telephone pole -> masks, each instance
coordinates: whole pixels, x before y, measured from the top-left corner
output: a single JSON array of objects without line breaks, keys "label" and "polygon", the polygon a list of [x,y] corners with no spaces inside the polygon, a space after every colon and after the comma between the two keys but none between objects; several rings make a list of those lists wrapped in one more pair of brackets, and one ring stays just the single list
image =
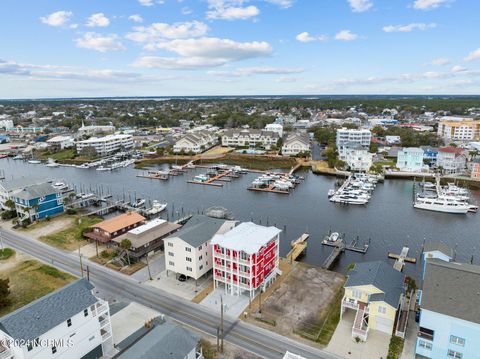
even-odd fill
[{"label": "telephone pole", "polygon": [[148,257],[148,253],[146,257],[146,261],[149,277],[149,279],[152,280],[151,270],[150,269]]},{"label": "telephone pole", "polygon": [[220,333],[220,352],[223,353],[224,331],[224,311],[223,300],[223,296],[221,295],[221,314]]}]

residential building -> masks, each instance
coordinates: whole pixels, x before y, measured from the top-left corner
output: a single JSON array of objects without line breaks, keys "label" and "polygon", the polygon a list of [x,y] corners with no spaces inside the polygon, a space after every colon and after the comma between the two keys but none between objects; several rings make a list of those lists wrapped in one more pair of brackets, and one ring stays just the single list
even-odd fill
[{"label": "residential building", "polygon": [[84,234],[85,237],[104,243],[110,242],[114,238],[126,233],[132,229],[144,224],[145,218],[139,214],[135,212],[128,212],[118,216],[108,219],[96,224],[91,227],[91,231]]},{"label": "residential building", "polygon": [[13,120],[7,119],[3,119],[1,120],[0,121],[0,128],[6,129],[9,128],[13,128],[14,126]]},{"label": "residential building", "polygon": [[245,292],[253,299],[259,290],[263,290],[280,274],[279,267],[279,237],[281,230],[273,226],[268,227],[255,224],[251,222],[244,222],[226,233],[215,235],[211,242],[214,247],[213,253],[214,261],[213,267],[214,271],[214,288],[224,285],[225,293],[232,295],[241,295]]},{"label": "residential building", "polygon": [[107,135],[107,136],[98,138],[94,137],[82,141],[78,141],[76,145],[77,153],[81,153],[85,148],[93,148],[98,156],[106,156],[114,153],[120,151],[127,151],[132,149],[134,145],[133,142],[133,137],[130,135]]},{"label": "residential building", "polygon": [[19,134],[34,133],[38,133],[43,132],[43,128],[41,127],[24,127],[20,125],[16,125],[18,126],[10,127],[6,128],[6,132],[9,132]]},{"label": "residential building", "polygon": [[82,121],[82,126],[78,129],[77,133],[79,137],[86,136],[95,136],[101,134],[113,134],[115,131],[115,126],[111,125],[100,125],[102,126],[93,125],[85,126],[83,122]]},{"label": "residential building", "polygon": [[446,261],[440,258],[426,258],[426,262],[423,285],[420,295],[420,312],[419,331],[417,336],[416,349],[417,357],[434,359],[439,358],[455,358],[464,359],[477,357],[480,352],[480,312],[478,308],[478,300],[480,284],[480,266]]},{"label": "residential building", "polygon": [[184,152],[187,153],[191,152],[196,154],[203,152],[216,145],[218,141],[217,136],[211,132],[205,131],[200,131],[193,133],[189,133],[184,136],[178,140],[175,144],[173,148],[173,152],[176,153]]},{"label": "residential building", "polygon": [[165,358],[176,359],[203,359],[201,343],[201,337],[189,330],[181,326],[165,320],[162,316],[150,321],[146,334],[139,337],[139,339],[129,346],[115,358],[118,359],[161,359]]},{"label": "residential building", "polygon": [[463,141],[461,142],[469,141],[478,140],[480,133],[480,121],[470,118],[447,116],[440,119],[438,125],[437,134],[441,137],[447,142],[452,141]]},{"label": "residential building", "polygon": [[352,327],[352,337],[358,337],[366,342],[369,330],[377,330],[391,335],[395,327],[396,320],[401,301],[405,294],[404,282],[405,276],[386,262],[382,261],[356,263],[354,269],[348,273],[348,278],[344,286],[345,292],[341,305],[341,316],[343,316],[346,310],[355,310],[355,318]]},{"label": "residential building", "polygon": [[480,179],[480,158],[475,158],[472,162],[471,174],[471,178],[473,178]]},{"label": "residential building", "polygon": [[437,167],[442,169],[443,174],[458,174],[464,172],[466,167],[466,161],[465,150],[461,148],[455,147],[443,147],[438,150],[437,159]]},{"label": "residential building", "polygon": [[388,145],[394,145],[399,144],[401,143],[401,139],[400,136],[385,136],[385,140]]},{"label": "residential building", "polygon": [[254,129],[230,129],[224,131],[222,138],[222,146],[233,147],[261,147],[268,150],[273,146],[276,145],[280,137],[278,133],[270,131]]},{"label": "residential building", "polygon": [[452,249],[444,243],[440,241],[430,241],[426,242],[423,248],[422,256],[423,262],[422,279],[423,281],[426,269],[427,260],[435,258],[448,262],[452,261],[454,254]]},{"label": "residential building", "polygon": [[54,150],[62,150],[64,149],[73,147],[75,144],[74,139],[70,136],[56,136],[52,138],[48,140],[47,139],[47,144]]},{"label": "residential building", "polygon": [[10,140],[9,136],[1,134],[0,137],[0,144],[2,144],[10,142]]},{"label": "residential building", "polygon": [[63,195],[59,189],[53,187],[51,183],[41,183],[37,184],[33,184],[22,188],[22,189],[11,194],[12,199],[15,203],[15,208],[18,214],[20,220],[29,220],[32,222],[36,220],[48,218],[63,213],[64,211]]},{"label": "residential building", "polygon": [[[0,318],[0,358],[4,359],[55,358],[66,358],[71,359],[90,358],[94,359],[103,357],[103,355],[113,349],[112,334],[108,302],[95,297],[93,293],[94,286],[84,277],[28,304],[5,316]],[[7,346],[6,343],[16,341],[21,344]]]},{"label": "residential building", "polygon": [[264,129],[269,132],[274,132],[278,133],[280,139],[281,138],[283,137],[283,127],[281,124],[275,123],[269,123],[271,124],[267,124]]},{"label": "residential building", "polygon": [[287,136],[284,142],[282,148],[282,154],[286,156],[295,156],[301,153],[310,153],[311,151],[310,141],[308,137],[304,135],[301,135],[296,133],[292,133]]},{"label": "residential building", "polygon": [[346,149],[346,156],[345,161],[352,172],[353,171],[368,171],[371,167],[373,163],[373,154],[371,153],[365,148],[359,145],[354,146],[350,148],[350,147]]},{"label": "residential building", "polygon": [[340,160],[345,161],[347,156],[347,148],[354,148],[358,146],[361,146],[366,149],[369,149],[371,140],[371,131],[364,129],[352,129],[342,128],[337,130],[336,139],[336,144],[339,155]]},{"label": "residential building", "polygon": [[20,191],[25,187],[36,184],[46,183],[48,181],[42,180],[34,180],[30,178],[20,177],[22,178],[17,178],[10,180],[6,180],[0,181],[0,210],[10,210],[5,204],[7,200],[12,199],[13,201],[13,194]]},{"label": "residential building", "polygon": [[130,258],[137,259],[137,260],[146,255],[150,255],[159,250],[162,250],[164,246],[163,239],[181,227],[181,225],[161,219],[154,219],[129,231],[126,233],[112,239],[119,247],[123,239],[128,239],[131,243],[131,247],[127,250]]},{"label": "residential building", "polygon": [[213,266],[211,239],[216,235],[228,231],[235,226],[235,221],[224,220],[201,215],[193,215],[184,225],[181,229],[169,237],[164,239],[165,255],[165,262],[167,271],[197,280],[211,270]]},{"label": "residential building", "polygon": [[411,147],[409,148],[404,148],[398,152],[397,159],[396,167],[401,171],[410,172],[421,172],[424,167],[423,159],[424,161],[424,153],[423,149],[415,147]]},{"label": "residential building", "polygon": [[426,146],[422,146],[420,147],[424,152],[424,160],[429,162],[432,165],[436,163],[438,153],[438,149],[434,147]]}]

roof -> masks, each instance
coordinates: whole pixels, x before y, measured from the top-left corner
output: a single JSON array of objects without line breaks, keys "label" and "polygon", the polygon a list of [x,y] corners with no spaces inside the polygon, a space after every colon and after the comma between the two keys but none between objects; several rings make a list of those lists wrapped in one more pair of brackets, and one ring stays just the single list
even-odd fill
[{"label": "roof", "polygon": [[428,259],[423,286],[421,306],[424,309],[472,322],[480,324],[480,312],[478,309],[478,303],[480,300],[480,266],[452,262],[448,262],[437,259]]},{"label": "roof", "polygon": [[424,150],[418,147],[405,147],[400,150],[404,153],[424,153]]},{"label": "roof", "polygon": [[97,302],[98,300],[92,293],[93,285],[85,278],[76,281],[45,296],[20,308],[4,317],[0,318],[0,329],[15,339],[32,340],[40,336],[70,318],[86,309]]},{"label": "roof", "polygon": [[200,337],[188,330],[184,328],[169,322],[162,322],[154,321],[154,327],[133,345],[115,358],[122,359],[183,359],[199,344]]},{"label": "roof", "polygon": [[110,233],[115,232],[123,228],[125,228],[143,221],[146,218],[135,212],[128,212],[112,218],[101,222],[92,226],[92,228],[98,228]]},{"label": "roof", "polygon": [[287,145],[295,141],[298,141],[308,146],[310,145],[310,141],[309,140],[306,136],[295,133],[293,134],[289,134],[286,139],[284,145]]},{"label": "roof", "polygon": [[384,293],[375,294],[370,297],[370,301],[383,301],[395,308],[397,307],[401,296],[404,292],[404,274],[396,270],[385,261],[372,261],[370,262],[356,263],[354,269],[348,273],[348,279],[344,286],[345,287],[354,287],[366,285],[373,285]]},{"label": "roof", "polygon": [[449,153],[453,153],[457,155],[460,155],[464,153],[464,149],[456,147],[450,146],[446,147],[443,147],[438,150],[440,152]]},{"label": "roof", "polygon": [[51,183],[41,183],[39,184],[35,184],[25,187],[20,191],[14,194],[14,197],[17,198],[27,200],[44,197],[53,194],[60,193],[60,190],[53,187]]},{"label": "roof", "polygon": [[22,178],[17,178],[10,180],[8,180],[0,181],[0,188],[2,188],[6,191],[10,192],[11,191],[20,189],[24,187],[34,185],[32,184],[37,184],[50,182],[44,179],[42,180],[35,180],[31,178],[27,177],[20,177]]},{"label": "roof", "polygon": [[451,258],[453,258],[453,250],[448,246],[444,243],[440,241],[433,241],[425,243],[423,251],[426,252],[438,251],[446,255]]},{"label": "roof", "polygon": [[168,239],[177,238],[181,239],[193,247],[198,247],[206,242],[212,238],[219,230],[224,224],[227,220],[213,218],[203,215],[193,215],[182,228],[173,235],[167,238]]},{"label": "roof", "polygon": [[[143,230],[142,231],[142,227],[149,226],[151,225],[147,224],[143,225],[132,230],[127,233],[113,239],[114,242],[121,243],[122,239],[128,238],[131,242],[133,248],[138,248],[142,246],[146,245],[155,240],[163,237],[170,234],[182,226],[176,223],[164,221],[160,224],[158,224],[154,227]],[[139,229],[140,232],[135,230]]]},{"label": "roof", "polygon": [[212,244],[217,244],[225,248],[238,251],[242,251],[251,254],[257,253],[259,250],[281,232],[281,230],[273,226],[269,226],[269,227],[258,225],[252,222],[245,222],[223,234],[215,235],[212,240]]}]

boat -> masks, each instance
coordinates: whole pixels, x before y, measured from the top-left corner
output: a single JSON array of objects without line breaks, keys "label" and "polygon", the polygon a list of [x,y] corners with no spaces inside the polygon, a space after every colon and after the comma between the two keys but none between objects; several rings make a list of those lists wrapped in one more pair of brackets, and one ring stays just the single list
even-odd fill
[{"label": "boat", "polygon": [[52,184],[52,187],[59,190],[64,190],[68,189],[68,186],[63,182],[56,182]]},{"label": "boat", "polygon": [[167,207],[167,203],[162,203],[156,200],[154,200],[150,209],[146,210],[146,213],[149,215],[154,215],[159,213],[163,211]]},{"label": "boat", "polygon": [[364,198],[360,198],[356,196],[348,195],[336,195],[332,197],[331,196],[330,201],[336,203],[351,204],[360,205],[364,205],[368,203],[368,200]]},{"label": "boat", "polygon": [[32,159],[27,162],[30,164],[40,164],[41,162],[40,160]]},{"label": "boat", "polygon": [[95,169],[98,171],[110,171],[111,169],[112,168],[108,167],[101,166]]},{"label": "boat", "polygon": [[430,182],[421,182],[420,185],[422,187],[426,190],[429,189],[435,189],[436,187],[436,185],[434,183]]},{"label": "boat", "polygon": [[185,169],[182,167],[184,166],[177,165],[173,165],[170,167],[174,170],[178,170],[177,171]]},{"label": "boat", "polygon": [[207,175],[203,174],[199,174],[194,177],[193,181],[198,182],[205,182],[210,178]]},{"label": "boat", "polygon": [[329,198],[333,196],[334,194],[335,196],[336,191],[334,189],[330,189],[328,192],[328,196]]},{"label": "boat", "polygon": [[59,167],[59,164],[55,162],[56,161],[50,158],[48,160],[48,164],[47,162],[46,167]]},{"label": "boat", "polygon": [[428,198],[420,196],[417,196],[415,201],[413,205],[414,208],[433,211],[447,213],[464,214],[468,213],[471,209],[471,205],[466,202],[462,201],[458,201],[455,197],[446,197]]},{"label": "boat", "polygon": [[145,203],[146,202],[145,199],[138,199],[134,202],[130,203],[131,207],[135,208],[139,208],[143,207],[143,206]]},{"label": "boat", "polygon": [[19,154],[19,155],[14,156],[13,159],[14,160],[23,160],[24,159],[23,156]]},{"label": "boat", "polygon": [[338,232],[335,232],[331,233],[327,240],[330,242],[335,242],[339,239],[340,235]]},{"label": "boat", "polygon": [[6,158],[9,156],[5,154],[1,154],[0,157],[0,159]]}]

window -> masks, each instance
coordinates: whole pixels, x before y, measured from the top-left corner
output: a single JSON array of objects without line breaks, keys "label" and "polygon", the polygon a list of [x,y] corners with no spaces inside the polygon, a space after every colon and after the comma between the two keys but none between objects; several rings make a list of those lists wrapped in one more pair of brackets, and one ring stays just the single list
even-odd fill
[{"label": "window", "polygon": [[191,252],[191,248],[189,247],[185,247],[185,251],[187,252]]},{"label": "window", "polygon": [[199,268],[199,270],[202,270],[203,269],[203,265],[200,265]]},{"label": "window", "polygon": [[386,314],[386,307],[382,306],[379,306],[378,309],[378,313],[382,314]]},{"label": "window", "polygon": [[88,315],[88,308],[84,310],[84,317],[87,317]]},{"label": "window", "polygon": [[199,257],[199,260],[202,260],[203,256],[201,254]]},{"label": "window", "polygon": [[188,271],[192,272],[192,268],[190,267],[186,267],[187,271]]},{"label": "window", "polygon": [[95,335],[94,335],[90,337],[89,340],[90,341],[94,340],[95,339]]},{"label": "window", "polygon": [[198,250],[202,250],[202,245],[200,245],[198,249]]},{"label": "window", "polygon": [[462,359],[462,353],[452,350],[448,350],[448,353],[447,354],[448,358]]},{"label": "window", "polygon": [[172,266],[176,265],[175,264],[173,261],[169,261],[169,265]]},{"label": "window", "polygon": [[358,299],[360,299],[362,295],[362,292],[360,290],[356,289],[352,289],[352,297]]},{"label": "window", "polygon": [[69,328],[72,324],[72,323],[71,319],[68,319],[67,321],[67,325]]},{"label": "window", "polygon": [[51,350],[52,350],[52,354],[55,354],[57,351],[57,349],[54,345]]},{"label": "window", "polygon": [[32,344],[30,341],[27,346],[27,351],[31,351],[33,348]]},{"label": "window", "polygon": [[465,344],[465,339],[452,335],[450,337],[450,343],[462,346],[466,345]]},{"label": "window", "polygon": [[171,247],[173,247],[173,243],[172,242],[168,242],[168,246]]},{"label": "window", "polygon": [[186,257],[186,261],[188,262],[192,262],[192,258],[190,257]]},{"label": "window", "polygon": [[434,331],[430,329],[422,327],[420,327],[419,330],[418,336],[421,338],[428,340],[433,341],[434,337]]},{"label": "window", "polygon": [[419,347],[427,350],[432,350],[432,343],[425,341],[420,339],[419,342]]},{"label": "window", "polygon": [[174,253],[172,252],[168,252],[168,255],[172,257],[174,256]]}]

